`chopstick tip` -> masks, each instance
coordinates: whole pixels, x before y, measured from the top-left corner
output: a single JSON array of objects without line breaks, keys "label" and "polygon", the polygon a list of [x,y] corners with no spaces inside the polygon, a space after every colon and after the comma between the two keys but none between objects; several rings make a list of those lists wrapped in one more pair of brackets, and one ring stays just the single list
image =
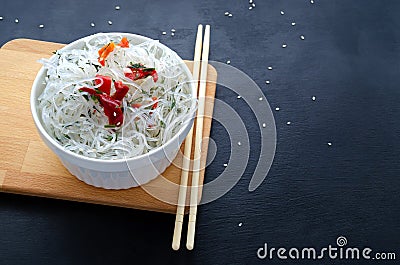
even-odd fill
[{"label": "chopstick tip", "polygon": [[186,246],[188,250],[193,250],[194,246],[194,244],[189,244],[189,242]]},{"label": "chopstick tip", "polygon": [[179,242],[177,243],[173,243],[172,245],[172,249],[176,251],[179,250],[180,246]]}]

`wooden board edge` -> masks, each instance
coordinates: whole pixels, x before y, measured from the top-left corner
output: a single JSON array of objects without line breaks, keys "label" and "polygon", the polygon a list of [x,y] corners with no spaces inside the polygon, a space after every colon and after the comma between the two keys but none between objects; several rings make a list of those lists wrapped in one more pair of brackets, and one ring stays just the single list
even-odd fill
[{"label": "wooden board edge", "polygon": [[[0,193],[5,193],[19,195],[49,199],[53,200],[70,201],[80,203],[85,203],[91,205],[100,205],[113,207],[117,207],[121,208],[138,210],[149,211],[168,214],[175,214],[176,212],[176,205],[172,206],[171,204],[171,209],[163,208],[164,209],[154,207],[152,208],[147,206],[145,207],[137,206],[133,207],[129,207],[125,205],[113,203],[105,203],[97,201],[84,200],[80,200],[75,198],[61,198],[47,194],[41,194],[37,193],[33,194],[28,192],[21,192],[21,190],[5,189],[0,189]],[[185,212],[185,214],[187,214],[189,210],[188,208]]]},{"label": "wooden board edge", "polygon": [[52,50],[49,51],[49,48],[54,50],[59,49],[66,45],[63,45],[65,44],[44,41],[25,38],[18,38],[9,41],[2,45],[1,49],[18,51],[23,52],[38,53],[42,54],[43,53],[47,54],[52,52]]},{"label": "wooden board edge", "polygon": [[6,174],[7,171],[5,170],[0,170],[0,189],[2,189]]}]

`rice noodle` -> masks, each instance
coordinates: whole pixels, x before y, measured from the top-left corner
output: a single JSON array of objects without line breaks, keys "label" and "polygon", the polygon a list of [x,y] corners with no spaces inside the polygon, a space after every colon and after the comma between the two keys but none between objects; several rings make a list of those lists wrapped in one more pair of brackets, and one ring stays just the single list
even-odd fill
[{"label": "rice noodle", "polygon": [[[40,59],[47,71],[43,93],[38,98],[39,103],[38,108],[44,126],[47,132],[66,149],[78,154],[88,157],[102,159],[117,159],[133,157],[146,153],[164,144],[174,136],[192,116],[196,108],[196,101],[191,94],[190,78],[184,70],[177,54],[161,45],[156,41],[147,41],[137,45],[130,44],[129,48],[116,47],[110,54],[104,67],[99,67],[98,60],[98,50],[111,41],[118,43],[123,36],[104,34],[96,34],[90,38],[86,38],[82,49],[59,50],[49,59]],[[94,83],[96,74],[108,76],[115,80],[119,80],[129,87],[129,91],[123,100],[124,120],[122,127],[112,128],[106,128],[108,121],[100,104],[78,90],[83,87],[97,88]],[[149,77],[143,80],[134,81],[124,76],[124,69],[132,63],[141,63],[148,67],[154,67],[159,75],[156,83]],[[157,107],[152,109],[154,102],[158,102]],[[112,85],[111,95],[115,90]],[[156,97],[156,101],[151,98]],[[140,107],[136,106],[139,102]]]}]

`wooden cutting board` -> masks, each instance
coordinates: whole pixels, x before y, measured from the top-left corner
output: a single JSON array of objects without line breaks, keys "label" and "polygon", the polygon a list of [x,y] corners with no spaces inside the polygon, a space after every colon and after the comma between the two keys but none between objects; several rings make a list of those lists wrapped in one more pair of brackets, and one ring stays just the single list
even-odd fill
[{"label": "wooden cutting board", "polygon": [[[171,213],[175,213],[179,187],[180,177],[180,169],[173,164],[179,164],[183,157],[179,153],[172,165],[159,177],[143,186],[124,190],[106,190],[85,184],[69,173],[54,154],[42,142],[37,132],[31,115],[29,99],[32,83],[41,65],[36,60],[50,57],[53,51],[62,48],[64,44],[46,42],[27,39],[16,39],[5,44],[0,50],[0,79],[1,85],[0,108],[0,191],[5,192],[69,200],[139,209]],[[204,169],[208,146],[208,142],[211,126],[217,75],[216,69],[209,65],[208,72],[206,109],[206,116],[204,123],[202,150],[202,170],[200,176],[201,185],[204,179]],[[185,61],[191,70],[192,62]]]}]

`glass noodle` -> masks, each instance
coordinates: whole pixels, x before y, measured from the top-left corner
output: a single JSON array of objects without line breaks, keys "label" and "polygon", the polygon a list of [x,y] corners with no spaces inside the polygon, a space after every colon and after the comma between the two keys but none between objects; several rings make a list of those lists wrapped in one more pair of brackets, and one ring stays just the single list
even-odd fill
[{"label": "glass noodle", "polygon": [[[114,51],[108,56],[104,67],[98,63],[98,50],[111,41],[119,43],[122,37],[117,35],[111,37],[105,34],[98,34],[86,39],[82,48],[57,51],[55,55],[48,59],[41,60],[47,72],[44,91],[38,98],[39,103],[38,108],[44,126],[47,132],[66,149],[78,154],[88,157],[102,159],[117,159],[133,157],[146,153],[164,144],[174,136],[192,117],[196,109],[196,102],[191,93],[191,77],[183,70],[182,62],[176,54],[155,40],[147,41],[137,45],[130,42],[129,48],[116,47]],[[100,103],[92,98],[85,92],[79,91],[81,87],[97,88],[102,84],[94,85],[95,75],[102,75],[111,77],[115,81],[121,81],[125,85],[129,86],[129,91],[123,100],[124,121],[122,127],[108,128],[108,120]],[[139,63],[151,68],[155,68],[158,74],[158,81],[154,82],[151,76],[141,80],[134,81],[124,76],[124,69],[131,64]],[[111,94],[115,92],[114,84],[112,85]]]}]

